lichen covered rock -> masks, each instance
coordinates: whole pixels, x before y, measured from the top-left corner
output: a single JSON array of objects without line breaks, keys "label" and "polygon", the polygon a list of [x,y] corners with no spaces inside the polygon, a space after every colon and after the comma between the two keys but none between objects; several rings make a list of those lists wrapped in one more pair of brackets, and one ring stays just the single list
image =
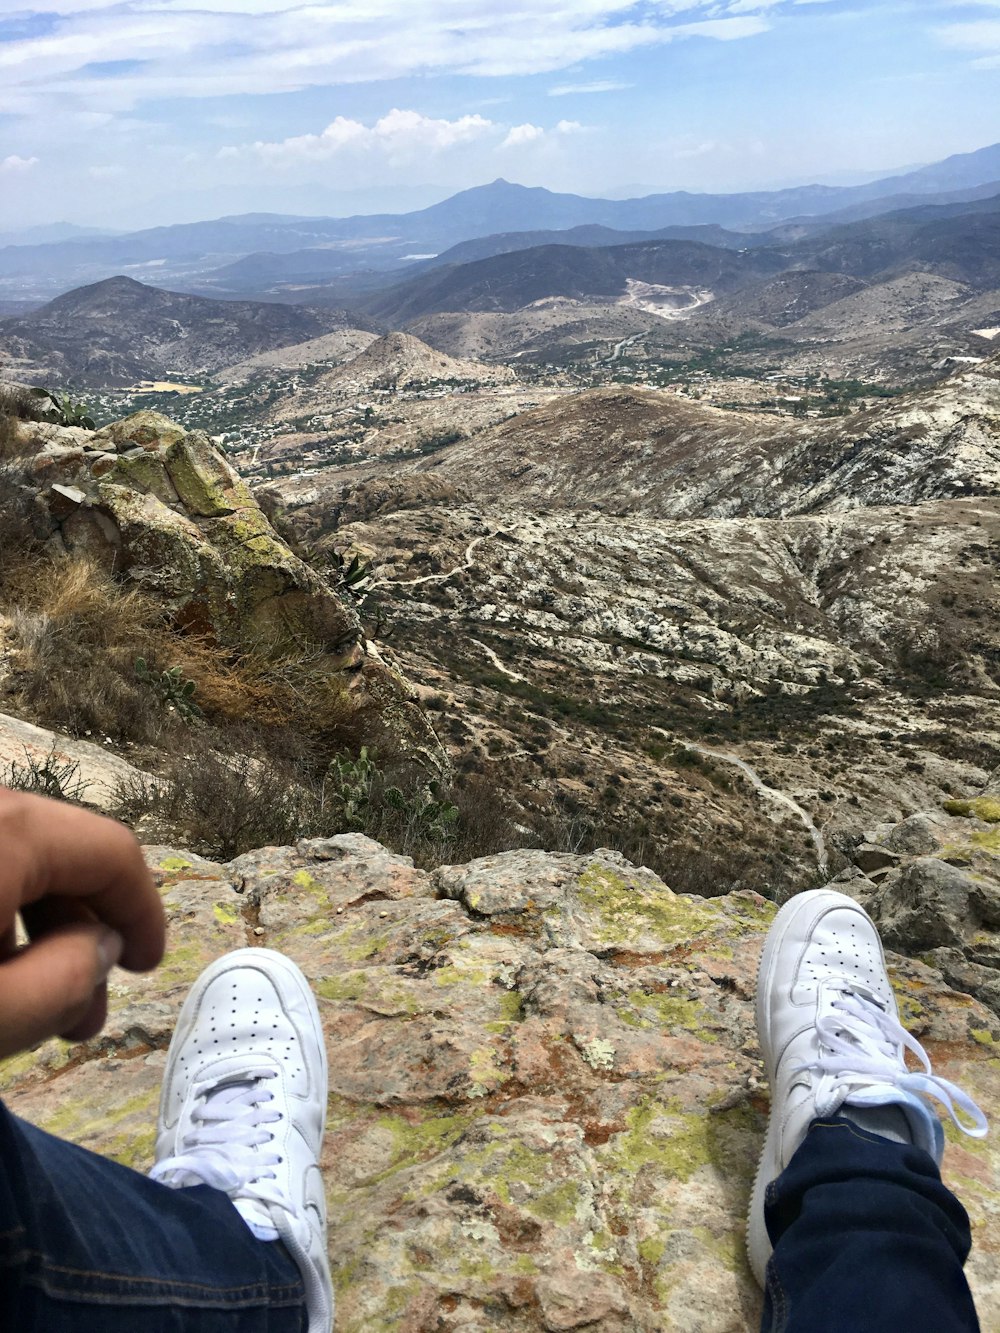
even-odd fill
[{"label": "lichen covered rock", "polygon": [[316,715],[317,732],[335,732],[350,715],[357,719],[356,729],[389,767],[410,766],[426,777],[442,777],[447,769],[446,754],[400,673],[365,644],[357,612],[278,536],[246,484],[203,432],[189,433],[155,412],[141,411],[80,440],[81,432],[51,430],[43,449],[29,461],[27,480],[37,493],[42,537],[55,549],[92,558],[161,599],[180,629],[204,635],[233,650],[270,653],[282,659],[311,654],[313,678],[329,680],[330,689],[317,695],[318,710],[328,701],[328,717]]},{"label": "lichen covered rock", "polygon": [[[990,819],[990,799],[977,797],[966,800],[949,800],[944,807],[952,817],[917,815],[884,830],[881,835],[886,846],[907,847],[916,855],[893,854],[897,863],[886,873],[879,886],[862,887],[857,894],[878,925],[887,946],[938,967],[949,984],[975,997],[1000,1016],[1000,830]],[[922,854],[932,838],[935,855]]]},{"label": "lichen covered rock", "polygon": [[[758,1327],[761,1299],[744,1258],[742,1226],[768,1108],[752,1013],[756,964],[774,907],[749,892],[708,900],[673,894],[656,876],[607,851],[584,857],[521,850],[427,874],[357,833],[254,852],[222,866],[171,849],[150,849],[170,919],[170,948],[164,968],[149,977],[113,974],[109,1027],[84,1046],[48,1045],[0,1069],[0,1089],[17,1113],[144,1170],[150,1164],[157,1089],[175,1016],[191,981],[210,958],[247,942],[277,948],[298,961],[317,992],[332,1066],[324,1160],[340,1333],[439,1329],[745,1333]],[[904,1016],[943,1073],[966,1087],[989,1112],[1000,1092],[997,1018],[921,962],[889,957]],[[971,1213],[976,1243],[969,1269],[985,1328],[1000,1322],[997,1149],[949,1133],[944,1171]]]}]

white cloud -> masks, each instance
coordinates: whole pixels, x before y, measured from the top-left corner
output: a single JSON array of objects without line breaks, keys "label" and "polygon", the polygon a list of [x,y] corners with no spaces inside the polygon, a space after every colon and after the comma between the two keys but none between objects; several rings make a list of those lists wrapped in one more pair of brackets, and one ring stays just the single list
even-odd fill
[{"label": "white cloud", "polygon": [[783,0],[733,0],[726,7],[726,13],[732,15],[752,13],[756,14],[763,10],[773,7],[783,2]]},{"label": "white cloud", "polygon": [[676,148],[673,155],[676,159],[693,159],[711,154],[717,150],[719,144],[714,140],[707,140],[690,145]]},{"label": "white cloud", "polygon": [[936,31],[939,38],[945,45],[970,50],[995,49],[1000,47],[1000,20],[978,20],[970,22],[940,26]]},{"label": "white cloud", "polygon": [[253,154],[273,162],[290,163],[330,159],[345,151],[383,151],[391,157],[405,156],[417,152],[440,152],[469,143],[501,128],[480,115],[466,115],[454,120],[429,118],[415,111],[394,108],[370,126],[354,119],[338,116],[319,133],[291,137],[275,142],[257,142],[250,145],[222,148],[219,156],[230,157]]},{"label": "white cloud", "polygon": [[673,31],[679,35],[710,37],[721,41],[738,40],[761,34],[770,28],[769,22],[762,16],[737,17],[710,19],[679,25]]},{"label": "white cloud", "polygon": [[574,83],[558,85],[548,90],[550,96],[562,96],[574,94],[598,94],[626,90],[634,86],[630,83],[607,80],[601,80],[588,83]]},{"label": "white cloud", "polygon": [[986,69],[1000,67],[1000,20],[985,19],[939,26],[934,31],[939,41],[946,47],[978,54],[978,58],[972,62],[974,66]]},{"label": "white cloud", "polygon": [[[730,40],[763,30],[761,17],[716,17],[727,12],[718,0],[513,0],[506,9],[478,0],[328,0],[128,0],[44,0],[44,12],[55,17],[39,35],[0,42],[0,112],[49,114],[54,96],[68,109],[126,112],[143,101],[294,92],[310,88],[447,72],[494,77],[516,77],[571,68],[583,61],[615,55],[685,37]],[[41,8],[18,11],[24,15],[43,12]],[[599,82],[593,91],[611,91]]]},{"label": "white cloud", "polygon": [[20,173],[31,169],[38,164],[39,160],[36,156],[25,158],[13,153],[0,161],[0,172],[7,173]]},{"label": "white cloud", "polygon": [[321,131],[270,142],[263,141],[223,147],[217,156],[224,160],[259,158],[275,166],[293,168],[297,165],[353,155],[355,159],[375,153],[395,162],[458,150],[477,143],[490,148],[516,148],[548,138],[552,140],[585,132],[586,127],[576,120],[562,119],[549,129],[530,123],[505,125],[476,114],[468,114],[452,120],[428,117],[414,110],[394,108],[370,125],[349,117],[338,116]]},{"label": "white cloud", "polygon": [[501,145],[502,148],[516,147],[539,140],[544,136],[545,132],[543,128],[529,123],[524,123],[511,128]]}]

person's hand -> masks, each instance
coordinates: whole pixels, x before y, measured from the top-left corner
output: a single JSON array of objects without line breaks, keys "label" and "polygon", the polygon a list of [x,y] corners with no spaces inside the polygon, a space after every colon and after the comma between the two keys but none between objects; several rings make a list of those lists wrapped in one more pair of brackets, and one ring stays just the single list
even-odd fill
[{"label": "person's hand", "polygon": [[[116,962],[132,971],[153,969],[164,955],[165,927],[162,905],[135,838],[122,825],[62,803],[0,788],[0,1057],[9,1056],[55,1034],[70,1040],[85,1040],[102,1030],[107,1010],[106,977]],[[16,920],[19,912],[30,942],[20,949],[16,942]]]}]

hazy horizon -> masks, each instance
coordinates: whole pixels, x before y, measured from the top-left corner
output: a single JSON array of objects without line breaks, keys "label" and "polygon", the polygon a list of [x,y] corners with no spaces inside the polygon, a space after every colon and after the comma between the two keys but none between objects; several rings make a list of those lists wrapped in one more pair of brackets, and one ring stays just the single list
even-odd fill
[{"label": "hazy horizon", "polygon": [[480,0],[433,0],[417,12],[403,0],[306,4],[296,0],[51,0],[42,8],[24,4],[0,18],[0,231],[63,222],[125,230],[258,211],[321,216],[414,210],[494,177],[593,197],[688,190],[717,193],[888,176],[1000,140],[1000,0],[877,0],[861,9],[851,0],[584,0],[559,8],[543,0],[520,0],[499,15]]}]

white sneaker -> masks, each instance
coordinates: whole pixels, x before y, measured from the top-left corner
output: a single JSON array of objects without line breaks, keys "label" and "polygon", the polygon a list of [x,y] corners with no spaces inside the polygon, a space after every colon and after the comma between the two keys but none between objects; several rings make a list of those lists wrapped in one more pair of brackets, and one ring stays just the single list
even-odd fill
[{"label": "white sneaker", "polygon": [[[913,1143],[929,1152],[940,1164],[944,1132],[928,1098],[943,1102],[957,1126],[974,1138],[986,1134],[986,1119],[973,1101],[956,1086],[933,1074],[925,1050],[901,1027],[877,929],[862,908],[849,897],[823,888],[795,896],[779,911],[766,940],[759,973],[756,1010],[758,1031],[772,1097],[768,1129],[753,1191],[747,1225],[747,1245],[752,1271],[763,1288],[771,1247],[763,1218],[766,1187],[785,1169],[815,1117],[832,1115],[844,1106],[856,1108],[892,1105],[901,1112]],[[919,1059],[922,1071],[909,1071],[903,1055],[907,1049]],[[956,1115],[956,1104],[970,1117],[971,1125],[963,1124]]]},{"label": "white sneaker", "polygon": [[327,1256],[325,1199],[318,1161],[327,1101],[327,1065],[324,1039],[316,1003],[305,977],[289,959],[271,950],[252,948],[231,952],[211,964],[199,977],[184,1003],[170,1047],[162,1090],[153,1178],[175,1188],[204,1183],[227,1193],[252,1232],[261,1240],[282,1240],[302,1271],[310,1333],[330,1333],[333,1317],[333,1296]]}]

